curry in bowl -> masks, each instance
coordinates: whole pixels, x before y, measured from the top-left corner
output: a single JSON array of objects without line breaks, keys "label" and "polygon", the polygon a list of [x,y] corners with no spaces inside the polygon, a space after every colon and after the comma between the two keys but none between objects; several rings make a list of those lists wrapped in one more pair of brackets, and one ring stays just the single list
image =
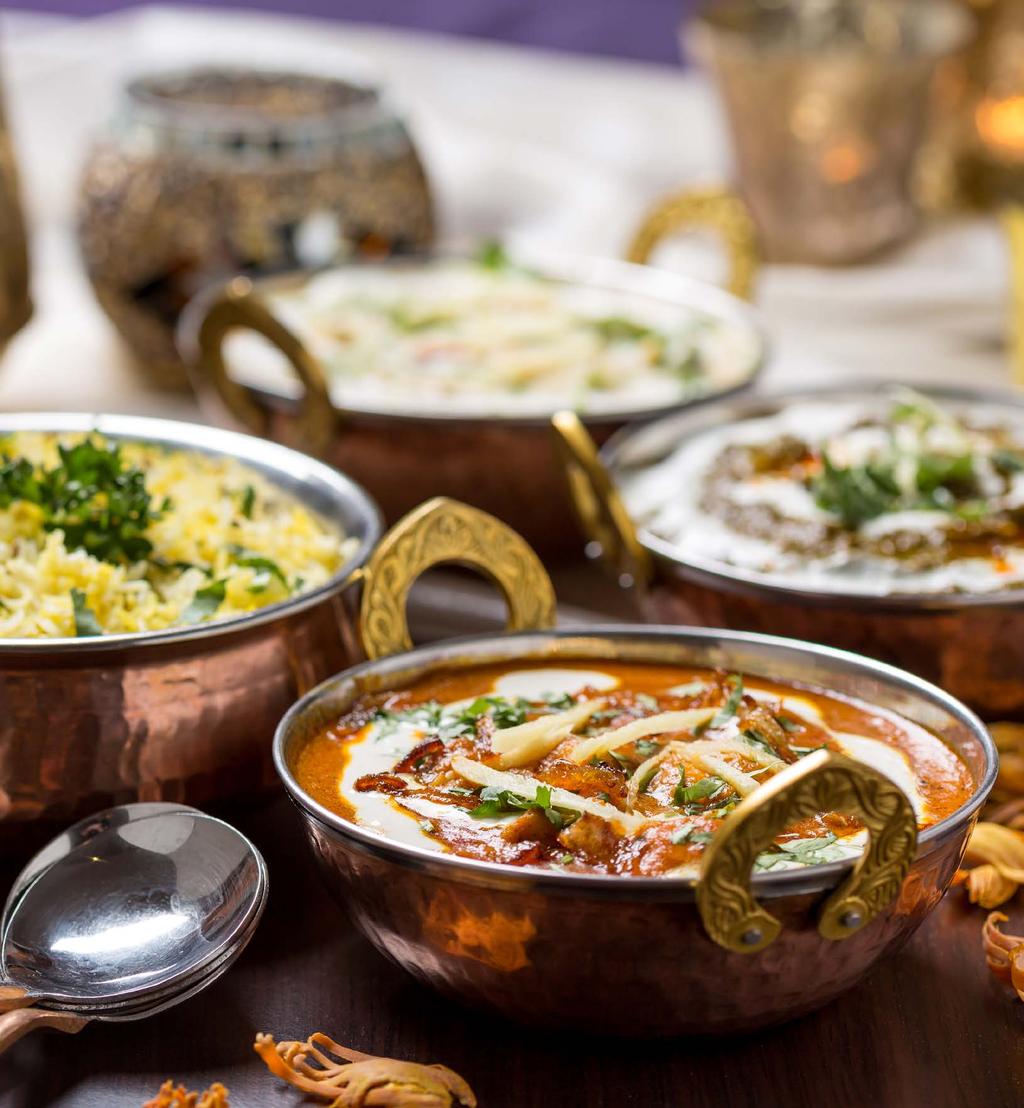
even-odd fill
[{"label": "curry in bowl", "polygon": [[[955,753],[925,727],[887,709],[815,688],[702,668],[611,662],[577,666],[490,665],[436,673],[402,688],[363,694],[334,722],[299,746],[292,763],[297,784],[324,807],[343,818],[401,842],[481,860],[571,873],[698,878],[702,854],[727,816],[786,767],[824,747],[867,764],[893,780],[911,801],[920,830],[940,822],[967,802],[975,787],[971,773]],[[851,858],[862,853],[865,832],[855,817],[821,810],[787,826],[755,861],[756,872],[774,872]]]},{"label": "curry in bowl", "polygon": [[688,436],[655,464],[626,473],[620,483],[626,506],[638,525],[684,560],[736,569],[791,588],[858,595],[987,594],[1024,586],[1024,413],[1010,406],[933,397],[906,390],[797,397],[771,411],[712,426]]},{"label": "curry in bowl", "polygon": [[353,554],[357,543],[256,470],[235,458],[143,442],[108,439],[103,434],[19,431],[0,439],[0,638],[62,638],[158,631],[237,617],[289,599],[326,583]]}]

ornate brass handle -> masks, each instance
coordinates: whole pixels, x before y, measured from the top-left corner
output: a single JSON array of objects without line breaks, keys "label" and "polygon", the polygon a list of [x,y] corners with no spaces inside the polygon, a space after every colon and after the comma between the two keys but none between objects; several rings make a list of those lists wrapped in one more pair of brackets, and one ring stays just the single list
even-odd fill
[{"label": "ornate brass handle", "polygon": [[360,628],[365,654],[372,660],[412,648],[406,615],[407,598],[414,581],[429,568],[444,563],[455,563],[479,570],[500,588],[508,606],[508,630],[539,630],[555,625],[556,604],[553,586],[538,556],[516,532],[489,514],[445,497],[434,498],[407,514],[383,537],[363,570]]},{"label": "ornate brass handle", "polygon": [[645,264],[663,239],[682,230],[705,228],[720,234],[728,255],[730,271],[726,286],[731,293],[744,299],[751,299],[760,260],[755,224],[747,206],[736,194],[724,189],[695,189],[666,197],[655,203],[646,215],[635,233],[626,253],[628,261]]},{"label": "ornate brass handle", "polygon": [[265,337],[288,359],[304,388],[296,416],[295,445],[309,453],[322,454],[332,439],[337,415],[332,405],[324,372],[299,338],[279,321],[255,294],[252,283],[248,278],[240,277],[231,281],[207,308],[199,324],[195,340],[197,368],[212,382],[229,411],[248,429],[264,437],[273,437],[271,411],[254,398],[253,393],[230,376],[225,362],[223,348],[226,337],[234,330],[249,329]]},{"label": "ornate brass handle", "polygon": [[574,509],[587,538],[600,549],[600,555],[616,573],[621,585],[644,584],[650,579],[651,568],[649,555],[638,539],[634,525],[600,457],[595,443],[580,419],[573,411],[557,412],[552,418],[552,426],[557,450],[561,458]]},{"label": "ornate brass handle", "polygon": [[778,833],[793,822],[823,811],[836,811],[856,816],[868,830],[869,842],[851,874],[826,902],[819,917],[818,932],[827,939],[841,940],[861,929],[894,899],[909,868],[916,849],[917,829],[915,814],[905,794],[878,770],[824,749],[799,760],[745,799],[724,823],[705,853],[697,894],[698,905],[707,934],[722,947],[742,953],[758,952],[776,940],[782,924],[754,900],[749,887],[751,870],[758,854],[770,845]]}]

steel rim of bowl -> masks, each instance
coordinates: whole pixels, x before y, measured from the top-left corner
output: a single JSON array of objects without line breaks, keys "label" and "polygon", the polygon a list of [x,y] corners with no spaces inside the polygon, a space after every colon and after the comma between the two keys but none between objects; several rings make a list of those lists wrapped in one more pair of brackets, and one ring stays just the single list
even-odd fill
[{"label": "steel rim of bowl", "polygon": [[361,486],[338,470],[285,446],[248,435],[199,424],[136,416],[81,413],[21,413],[0,415],[0,436],[16,432],[67,433],[97,433],[113,439],[199,452],[216,457],[228,457],[254,468],[272,485],[290,494],[321,517],[326,516],[326,509],[315,505],[308,489],[313,483],[340,514],[358,523],[358,531],[346,530],[345,537],[358,539],[357,549],[326,582],[314,589],[246,614],[193,626],[85,637],[0,637],[0,656],[15,654],[76,654],[188,642],[243,632],[311,608],[346,588],[382,534],[382,517],[375,503]]},{"label": "steel rim of bowl", "polygon": [[[697,557],[681,557],[674,544],[638,526],[636,530],[641,546],[694,582],[721,590],[824,607],[851,602],[872,610],[951,612],[975,608],[1024,606],[1024,588],[986,593],[912,593],[870,594],[786,584],[765,574]],[[626,427],[615,433],[601,449],[601,455],[614,482],[623,470],[645,467],[628,465],[622,455],[638,447],[642,438],[656,433],[671,421],[685,426],[672,440],[672,450],[706,432],[751,418],[769,416],[791,402],[809,401],[847,394],[870,397],[871,383],[847,378],[826,386],[775,391],[741,398],[719,398],[731,405],[725,413],[717,412],[714,404],[704,405],[701,410],[674,412],[641,427]],[[906,387],[929,398],[990,407],[1009,406],[1020,411],[1024,426],[1024,399],[1010,391],[888,382],[897,387]]]},{"label": "steel rim of bowl", "polygon": [[[560,873],[477,860],[403,843],[349,821],[318,803],[301,788],[288,765],[287,748],[292,727],[303,714],[339,685],[370,674],[386,679],[395,670],[429,668],[459,659],[470,666],[491,661],[569,661],[567,656],[545,657],[541,652],[546,645],[562,640],[609,638],[656,645],[680,641],[698,646],[744,646],[813,656],[835,664],[838,670],[871,677],[941,708],[967,729],[980,744],[986,766],[969,799],[953,813],[919,833],[916,857],[927,847],[969,822],[985,801],[997,777],[998,757],[993,740],[976,714],[941,688],[904,670],[849,651],[778,636],[710,628],[662,627],[633,624],[612,624],[581,628],[458,637],[372,662],[363,662],[325,680],[292,706],[276,727],[273,743],[273,765],[289,795],[305,816],[365,852],[413,869],[440,871],[445,877],[469,879],[481,885],[543,886],[545,891],[602,895],[617,899],[632,899],[635,892],[648,899],[692,900],[698,882],[696,878]],[[752,874],[751,887],[757,896],[774,897],[829,890],[856,864],[856,857],[797,870]],[[600,665],[599,656],[589,657],[581,651],[580,660]]]},{"label": "steel rim of bowl", "polygon": [[[757,352],[739,381],[725,387],[651,408],[580,414],[585,424],[592,427],[617,426],[627,421],[646,422],[728,399],[754,386],[773,352],[757,310],[725,290],[691,276],[654,266],[637,264],[619,259],[555,252],[547,248],[525,247],[512,249],[514,260],[536,267],[541,276],[563,283],[661,301],[669,306],[711,316],[719,322],[741,327],[756,340]],[[367,406],[331,404],[336,411],[354,419],[428,425],[441,429],[479,423],[498,426],[548,429],[556,407],[544,414],[488,414],[484,412],[459,414],[401,412]],[[252,279],[254,293],[286,289],[338,268],[427,266],[436,261],[472,260],[472,251],[449,245],[424,254],[388,257],[347,267],[337,265]],[[187,361],[194,361],[194,336],[201,320],[201,307],[211,301],[225,287],[223,282],[198,295],[182,313],[176,344]],[[292,404],[297,398],[238,377],[232,379],[270,404]]]}]

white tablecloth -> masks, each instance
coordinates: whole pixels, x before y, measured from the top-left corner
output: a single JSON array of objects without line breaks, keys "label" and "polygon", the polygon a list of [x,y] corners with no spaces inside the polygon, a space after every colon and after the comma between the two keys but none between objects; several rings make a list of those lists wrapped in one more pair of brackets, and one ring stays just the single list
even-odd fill
[{"label": "white tablecloth", "polygon": [[[191,400],[148,391],[136,377],[111,327],[96,306],[78,261],[73,226],[77,175],[90,137],[111,111],[124,77],[158,66],[211,60],[348,70],[355,54],[390,80],[407,114],[435,184],[444,234],[456,237],[500,234],[511,242],[541,241],[585,253],[619,253],[649,201],[673,188],[727,178],[727,145],[715,98],[702,76],[667,67],[578,57],[407,32],[273,16],[149,7],[83,22],[8,13],[3,16],[3,76],[33,237],[35,316],[0,363],[0,409],[72,408],[197,417]],[[1008,268],[1002,239],[993,221],[967,220],[933,227],[883,263],[841,270],[769,267],[760,281],[759,302],[776,351],[764,384],[798,383],[850,373],[888,379],[1004,385],[1009,381],[1004,339]],[[665,248],[658,262],[714,278],[719,261],[706,244],[689,240]]]}]

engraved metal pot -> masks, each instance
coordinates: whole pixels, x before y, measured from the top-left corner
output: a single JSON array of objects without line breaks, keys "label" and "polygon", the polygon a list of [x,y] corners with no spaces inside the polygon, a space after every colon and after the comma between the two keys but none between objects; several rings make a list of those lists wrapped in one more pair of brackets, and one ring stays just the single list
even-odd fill
[{"label": "engraved metal pot", "polygon": [[[941,898],[959,865],[971,828],[996,776],[997,759],[991,739],[976,717],[944,692],[906,673],[844,652],[779,638],[715,630],[627,627],[478,636],[406,652],[400,617],[393,616],[362,631],[370,661],[332,678],[297,703],[282,720],[273,743],[276,767],[300,813],[314,854],[330,889],[375,947],[420,980],[453,997],[528,1023],[563,1027],[568,1004],[575,1030],[643,1036],[735,1031],[785,1020],[824,1004],[858,982],[874,962],[901,946]],[[867,766],[824,752],[803,759],[738,805],[705,855],[699,880],[561,873],[490,863],[397,842],[330,812],[303,791],[291,768],[304,741],[334,721],[363,693],[401,687],[434,673],[484,663],[525,660],[593,664],[613,660],[717,667],[829,688],[897,711],[930,728],[962,756],[976,782],[972,797],[958,812],[918,835],[909,802],[891,782]],[[782,827],[803,813],[832,808],[856,814],[870,831],[870,846],[860,860],[750,877],[754,859]],[[511,582],[510,609],[523,615],[524,578],[495,563],[490,570],[500,583]],[[389,565],[406,589],[415,565]],[[370,559],[368,580],[381,572]]]},{"label": "engraved metal pot", "polygon": [[423,168],[404,124],[383,91],[368,79],[242,69],[202,69],[153,75],[128,84],[117,118],[89,154],[80,187],[79,238],[85,264],[99,301],[135,355],[140,371],[161,387],[187,388],[187,377],[175,350],[174,330],[180,310],[195,293],[212,282],[239,271],[256,275],[331,263],[363,250],[373,256],[421,251],[433,237],[432,203]]},{"label": "engraved metal pot", "polygon": [[[701,412],[670,417],[645,427],[625,431],[600,452],[571,413],[560,413],[554,422],[579,517],[589,537],[627,585],[637,585],[642,608],[651,622],[721,626],[768,633],[780,632],[862,653],[914,672],[949,691],[986,719],[1024,719],[1024,589],[987,593],[863,595],[790,586],[753,571],[684,557],[668,542],[634,525],[616,490],[616,481],[663,458],[689,438],[710,428],[753,417],[770,415],[792,402],[866,397],[864,386],[839,386],[828,389],[806,389],[716,405]],[[941,403],[976,403],[1014,408],[1024,421],[1024,401],[1012,394],[937,387],[918,389]]]},{"label": "engraved metal pot", "polygon": [[[505,520],[545,557],[565,556],[579,544],[545,416],[412,415],[342,406],[331,394],[326,371],[294,332],[272,314],[261,294],[284,282],[291,286],[308,281],[311,274],[303,273],[273,281],[234,280],[198,299],[181,318],[180,343],[184,359],[194,368],[197,392],[213,403],[208,414],[222,418],[224,407],[247,430],[316,454],[355,478],[374,495],[389,523],[429,496],[445,495],[470,503]],[[587,428],[601,442],[631,419],[645,419],[735,392],[752,384],[766,357],[766,345],[754,312],[738,298],[684,276],[607,259],[574,258],[548,249],[517,253],[515,260],[557,282],[636,297],[720,319],[750,334],[757,353],[746,370],[704,394],[655,410],[585,415]],[[243,366],[227,366],[223,344],[230,333],[248,328],[276,345],[294,370],[297,383],[257,384]],[[751,239],[718,226],[736,266],[751,265]],[[382,263],[388,265],[430,265],[430,259]],[[709,217],[694,220],[709,227],[715,222]]]}]

